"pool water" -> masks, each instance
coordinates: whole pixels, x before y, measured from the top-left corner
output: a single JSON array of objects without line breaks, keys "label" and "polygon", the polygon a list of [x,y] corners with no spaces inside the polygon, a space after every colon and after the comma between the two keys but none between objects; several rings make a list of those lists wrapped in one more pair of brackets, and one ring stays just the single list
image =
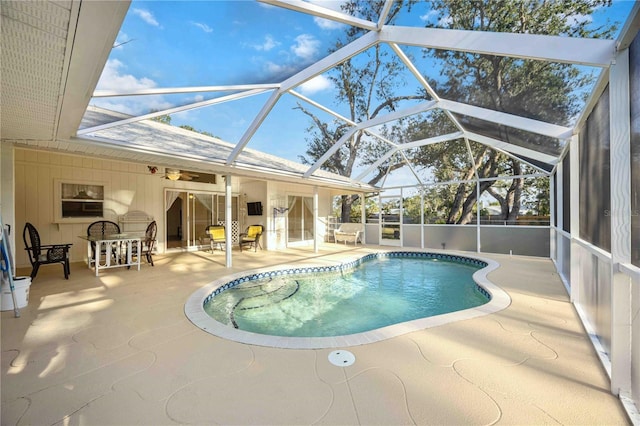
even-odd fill
[{"label": "pool water", "polygon": [[357,267],[344,272],[328,272],[284,275],[249,281],[223,291],[204,304],[204,310],[215,320],[242,330],[268,335],[294,337],[325,337],[358,333],[412,320],[476,307],[488,302],[488,297],[479,292],[472,276],[480,267],[451,261],[423,258],[382,257],[364,261]]}]

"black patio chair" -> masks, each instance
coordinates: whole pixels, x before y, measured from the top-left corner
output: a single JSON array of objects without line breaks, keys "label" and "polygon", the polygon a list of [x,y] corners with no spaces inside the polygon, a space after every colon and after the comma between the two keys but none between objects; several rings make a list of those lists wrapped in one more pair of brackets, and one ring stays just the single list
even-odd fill
[{"label": "black patio chair", "polygon": [[70,274],[69,255],[69,250],[73,243],[63,244],[57,244],[45,245],[41,244],[40,236],[37,230],[31,223],[26,222],[23,232],[23,238],[25,245],[25,249],[28,253],[30,262],[32,266],[32,271],[30,275],[32,281],[34,280],[41,265],[60,263],[63,267],[65,279],[68,279]]},{"label": "black patio chair", "polygon": [[[104,237],[109,235],[120,234],[120,228],[118,224],[114,222],[105,220],[100,220],[90,224],[87,229],[87,236]],[[111,252],[115,262],[119,262],[119,248],[118,243],[114,243]],[[96,246],[95,242],[91,242],[91,259],[89,259],[89,265],[95,260],[95,252]],[[106,249],[102,248],[101,254],[106,254]]]},{"label": "black patio chair", "polygon": [[147,227],[145,233],[145,237],[141,241],[141,246],[140,255],[138,252],[138,245],[136,241],[132,248],[132,256],[144,255],[148,263],[152,266],[154,266],[152,255],[152,252],[155,246],[156,242],[157,229],[157,225],[156,221],[152,221]]}]

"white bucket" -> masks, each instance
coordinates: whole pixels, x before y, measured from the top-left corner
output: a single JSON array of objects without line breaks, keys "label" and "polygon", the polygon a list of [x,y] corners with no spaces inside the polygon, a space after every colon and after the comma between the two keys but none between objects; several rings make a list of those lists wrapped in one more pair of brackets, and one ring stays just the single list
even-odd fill
[{"label": "white bucket", "polygon": [[[27,276],[28,277],[14,277],[14,290],[16,298],[16,302],[19,308],[23,308],[28,304],[29,290],[31,283],[31,278]],[[14,308],[13,300],[10,287],[8,280],[2,280],[1,289],[1,311],[13,310]]]}]

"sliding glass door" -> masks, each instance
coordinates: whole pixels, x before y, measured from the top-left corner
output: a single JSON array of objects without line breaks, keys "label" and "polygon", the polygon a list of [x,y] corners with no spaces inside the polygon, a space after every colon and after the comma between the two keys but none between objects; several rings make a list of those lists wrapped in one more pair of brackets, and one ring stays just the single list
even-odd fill
[{"label": "sliding glass door", "polygon": [[288,245],[303,245],[312,244],[314,239],[313,228],[313,197],[292,196],[288,196],[288,205],[289,205],[287,217],[287,241]]},{"label": "sliding glass door", "polygon": [[[166,227],[166,249],[178,248],[196,250],[203,247],[208,247],[208,237],[206,233],[207,226],[225,222],[225,198],[223,194],[203,192],[165,190],[165,199],[166,215],[165,219]],[[233,233],[237,240],[237,227],[238,197],[234,196],[232,200],[232,220],[234,224]]]},{"label": "sliding glass door", "polygon": [[215,194],[205,193],[189,193],[188,198],[189,201],[187,221],[188,220],[189,231],[187,237],[187,247],[197,247],[205,244],[204,238],[209,238],[206,234],[206,228],[210,225],[214,223],[215,216],[213,207],[214,203]]}]

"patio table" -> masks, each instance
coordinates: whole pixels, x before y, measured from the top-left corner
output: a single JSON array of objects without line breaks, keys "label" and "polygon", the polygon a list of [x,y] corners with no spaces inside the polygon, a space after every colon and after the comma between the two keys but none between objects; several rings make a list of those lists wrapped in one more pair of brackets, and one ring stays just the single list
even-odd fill
[{"label": "patio table", "polygon": [[[137,265],[138,272],[140,269],[140,253],[136,256],[136,260],[133,262],[133,247],[137,245],[139,251],[142,236],[134,233],[121,233],[115,234],[95,236],[91,236],[83,235],[79,237],[87,241],[87,259],[88,267],[91,268],[92,259],[91,246],[95,242],[94,256],[93,261],[96,277],[101,269],[120,267],[128,267]],[[117,262],[112,263],[114,250],[117,250],[116,255]],[[103,250],[106,255],[103,263],[101,257]],[[123,248],[125,249],[123,257]]]}]

